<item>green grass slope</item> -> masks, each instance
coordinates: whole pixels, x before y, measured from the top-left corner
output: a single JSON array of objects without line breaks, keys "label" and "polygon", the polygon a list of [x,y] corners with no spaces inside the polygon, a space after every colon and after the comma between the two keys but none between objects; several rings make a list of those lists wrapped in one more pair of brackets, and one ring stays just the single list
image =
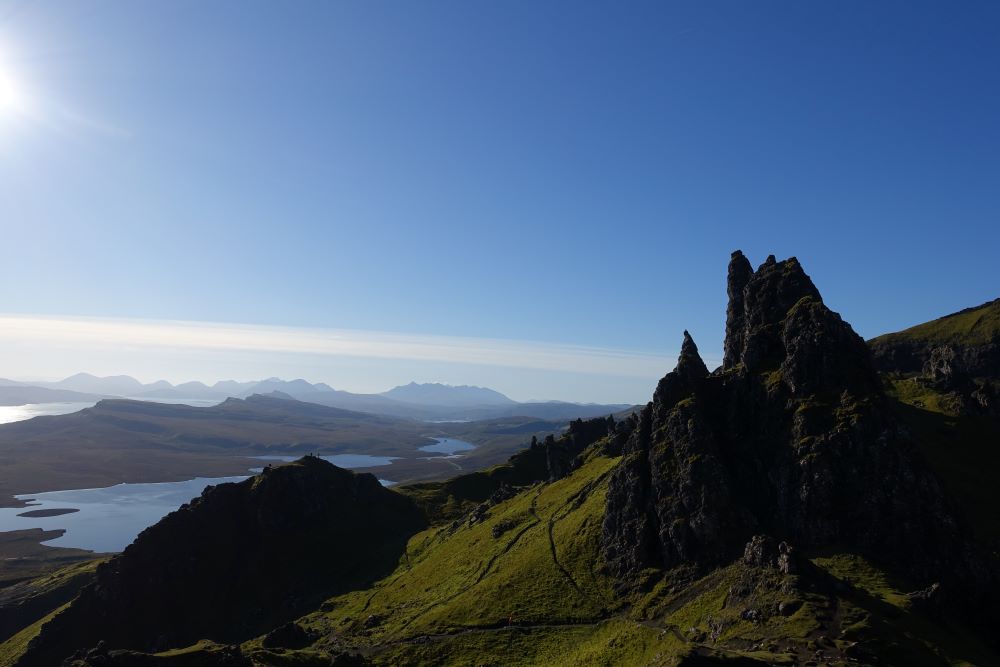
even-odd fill
[{"label": "green grass slope", "polygon": [[900,331],[879,336],[871,340],[870,344],[880,344],[906,342],[961,345],[968,346],[981,345],[997,339],[1000,334],[1000,298],[976,307],[967,309]]},{"label": "green grass slope", "polygon": [[493,629],[513,625],[572,626],[593,623],[607,615],[608,605],[615,605],[610,581],[597,571],[595,559],[604,504],[604,480],[616,460],[599,456],[569,477],[550,484],[539,484],[490,509],[483,521],[456,520],[427,530],[410,539],[406,556],[397,571],[370,590],[333,599],[324,606],[328,609],[309,618],[309,626],[326,635],[341,634],[348,638],[346,647],[367,650],[396,641],[405,646],[407,638],[456,634],[475,629]]},{"label": "green grass slope", "polygon": [[27,625],[45,616],[52,610],[72,600],[83,586],[93,580],[96,568],[105,559],[93,559],[83,562],[75,563],[40,576],[32,580],[0,588],[0,641],[6,640],[20,631]]},{"label": "green grass slope", "polygon": [[452,519],[413,536],[396,570],[369,589],[331,598],[320,609],[298,621],[316,640],[306,648],[265,647],[261,638],[242,646],[255,665],[318,664],[344,652],[360,654],[375,665],[685,665],[712,664],[867,664],[876,654],[892,664],[925,665],[1000,664],[999,657],[960,627],[927,617],[915,608],[906,585],[851,553],[808,554],[801,572],[791,575],[738,562],[693,580],[681,572],[671,573],[646,589],[616,596],[615,582],[604,573],[599,544],[608,475],[619,459],[600,455],[595,447],[586,463],[563,480],[524,487],[517,495],[490,507],[484,520]]}]

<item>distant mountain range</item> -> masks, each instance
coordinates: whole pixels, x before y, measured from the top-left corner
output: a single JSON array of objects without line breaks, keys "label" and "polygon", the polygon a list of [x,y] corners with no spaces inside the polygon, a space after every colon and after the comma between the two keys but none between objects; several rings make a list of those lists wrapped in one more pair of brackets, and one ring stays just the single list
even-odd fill
[{"label": "distant mountain range", "polygon": [[456,386],[434,383],[424,384],[412,383],[394,388],[381,395],[396,400],[424,405],[447,406],[461,405],[468,406],[499,405],[509,406],[517,403],[501,393],[491,389],[466,385]]},{"label": "distant mountain range", "polygon": [[311,383],[302,379],[284,380],[277,378],[244,382],[225,380],[210,385],[195,381],[175,385],[163,380],[146,384],[126,375],[99,377],[86,373],[80,373],[60,381],[27,383],[0,379],[0,404],[9,405],[52,402],[93,401],[108,397],[124,397],[145,400],[204,400],[248,397],[255,394],[280,396],[337,408],[390,416],[427,420],[474,420],[521,416],[552,420],[566,420],[608,415],[632,407],[627,404],[584,404],[556,401],[520,403],[493,389],[474,386],[454,386],[437,383],[410,383],[379,394],[360,394],[335,389],[324,383]]},{"label": "distant mountain range", "polygon": [[0,406],[13,406],[34,403],[90,402],[97,401],[107,396],[34,386],[16,385],[12,386],[3,385],[4,380],[0,380]]}]

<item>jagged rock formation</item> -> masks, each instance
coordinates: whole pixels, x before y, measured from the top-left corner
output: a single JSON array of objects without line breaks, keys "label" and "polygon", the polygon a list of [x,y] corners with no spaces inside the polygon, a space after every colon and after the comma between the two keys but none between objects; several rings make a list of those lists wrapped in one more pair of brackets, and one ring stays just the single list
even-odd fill
[{"label": "jagged rock formation", "polygon": [[774,539],[768,536],[760,535],[754,537],[746,545],[744,549],[743,560],[745,564],[757,567],[770,567],[776,569],[784,574],[794,574],[799,568],[794,548],[784,542],[777,543]]},{"label": "jagged rock formation", "polygon": [[254,637],[315,608],[329,595],[366,585],[396,567],[408,537],[426,525],[422,515],[412,500],[381,486],[373,475],[352,473],[312,456],[275,468],[240,483],[208,487],[201,496],[142,532],[124,552],[98,568],[95,582],[85,587],[76,600],[44,626],[18,665],[55,666],[77,649],[95,647],[102,640],[109,649],[154,651],[191,644],[203,638],[232,643]]},{"label": "jagged rock formation", "polygon": [[951,411],[958,414],[999,414],[1000,410],[991,379],[985,378],[978,382],[964,370],[962,362],[954,347],[945,345],[933,349],[923,367],[921,375],[913,380],[942,393]]},{"label": "jagged rock formation", "polygon": [[749,260],[744,257],[741,251],[737,250],[732,253],[728,270],[727,287],[728,301],[723,365],[727,367],[733,366],[739,363],[743,348],[743,334],[745,327],[744,318],[745,312],[743,291],[747,284],[753,276],[753,270]]},{"label": "jagged rock formation", "polygon": [[570,422],[569,427],[565,435],[557,440],[551,435],[547,437],[544,445],[546,460],[546,468],[548,475],[548,481],[560,479],[570,473],[578,464],[578,457],[588,447],[614,430],[616,424],[612,416],[605,418],[597,418],[586,420],[580,419]]},{"label": "jagged rock formation", "polygon": [[771,255],[756,271],[738,250],[730,260],[724,365],[710,375],[686,331],[677,368],[662,379],[651,402],[640,412],[622,446],[623,459],[610,480],[601,546],[609,569],[626,585],[639,581],[642,570],[686,568],[700,572],[738,559],[753,536],[762,535],[806,549],[836,545],[851,547],[925,584],[942,581],[971,590],[993,578],[969,552],[970,539],[936,478],[922,465],[889,410],[867,345],[838,314],[829,309],[795,257],[779,262]]}]

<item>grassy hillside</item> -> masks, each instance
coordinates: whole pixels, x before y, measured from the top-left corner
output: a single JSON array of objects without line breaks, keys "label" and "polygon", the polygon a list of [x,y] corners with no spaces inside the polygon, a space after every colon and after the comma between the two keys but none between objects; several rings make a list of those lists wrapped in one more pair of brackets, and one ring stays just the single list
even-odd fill
[{"label": "grassy hillside", "polygon": [[[655,631],[645,628],[628,629],[612,614],[621,610],[613,592],[613,582],[601,573],[597,559],[606,477],[618,459],[596,456],[573,475],[550,484],[538,484],[489,509],[481,522],[467,517],[438,525],[412,537],[398,570],[371,589],[328,600],[322,610],[301,620],[302,625],[335,641],[318,649],[348,649],[366,654],[380,664],[434,663],[449,654],[456,664],[552,664],[572,645],[582,654],[610,655],[606,643],[627,633],[655,638]],[[649,658],[640,640],[613,651],[622,660]]]},{"label": "grassy hillside", "polygon": [[0,641],[6,640],[21,631],[24,627],[47,615],[50,611],[72,600],[77,594],[81,587],[93,580],[96,568],[105,559],[93,559],[66,566],[32,580],[0,589]]},{"label": "grassy hillside", "polygon": [[413,537],[396,571],[370,588],[328,600],[321,609],[297,622],[320,639],[308,647],[295,648],[264,647],[261,638],[243,646],[258,664],[298,664],[347,651],[360,653],[377,665],[416,664],[443,665],[512,665],[703,664],[726,664],[725,659],[767,660],[759,664],[801,664],[809,659],[832,665],[861,661],[874,652],[906,665],[993,664],[1000,658],[957,625],[932,620],[915,609],[907,585],[851,553],[810,554],[802,572],[791,576],[738,562],[691,581],[684,572],[673,573],[647,589],[616,596],[614,581],[605,574],[598,544],[608,474],[618,460],[591,452],[589,461],[570,476],[553,483],[535,485],[488,509],[486,519],[470,521],[468,516],[429,528]]},{"label": "grassy hillside", "polygon": [[985,344],[1000,337],[1000,298],[977,307],[967,309],[897,332],[883,335],[870,340],[871,344],[883,344],[905,342],[962,345],[970,346]]}]

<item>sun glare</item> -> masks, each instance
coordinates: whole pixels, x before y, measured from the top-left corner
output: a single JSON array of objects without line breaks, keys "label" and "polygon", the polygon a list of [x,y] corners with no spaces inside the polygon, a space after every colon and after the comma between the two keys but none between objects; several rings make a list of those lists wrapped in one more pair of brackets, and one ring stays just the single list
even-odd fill
[{"label": "sun glare", "polygon": [[23,99],[17,85],[11,76],[0,69],[0,112],[7,113],[20,111],[23,106]]},{"label": "sun glare", "polygon": [[22,88],[7,65],[0,59],[0,116],[20,115],[27,111],[27,99]]}]

